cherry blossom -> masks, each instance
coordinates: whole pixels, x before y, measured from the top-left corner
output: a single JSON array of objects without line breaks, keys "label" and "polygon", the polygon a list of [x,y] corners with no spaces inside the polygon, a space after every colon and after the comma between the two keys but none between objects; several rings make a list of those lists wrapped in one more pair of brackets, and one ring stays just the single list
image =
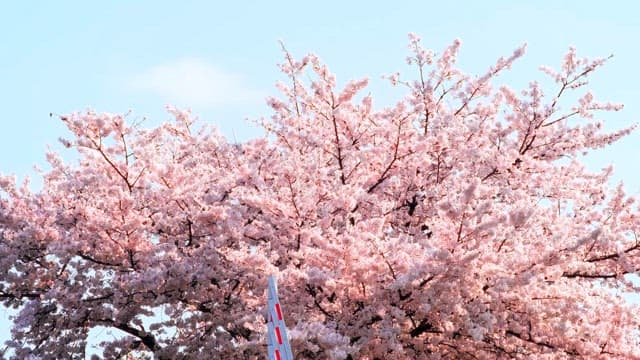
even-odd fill
[{"label": "cherry blossom", "polygon": [[621,186],[609,189],[610,167],[594,173],[587,170],[578,155],[607,146],[634,130],[631,126],[606,134],[597,118],[603,111],[619,111],[622,105],[599,101],[586,88],[589,75],[607,59],[584,60],[571,48],[558,70],[543,66],[542,76],[550,76],[555,87],[543,88],[536,80],[519,92],[496,79],[524,54],[524,46],[473,76],[456,67],[459,39],[439,53],[422,48],[420,37],[411,34],[409,62],[416,76],[391,75],[391,84],[406,89],[406,96],[391,107],[376,107],[365,78],[342,86],[316,54],[297,60],[285,50],[280,95],[266,99],[274,113],[262,121],[266,136],[239,144],[227,141],[220,133],[181,109],[167,108],[176,120],[151,129],[131,122],[129,116],[88,111],[61,116],[72,135],[61,142],[80,156],[77,162],[67,164],[59,154],[49,153],[42,191],[32,192],[7,175],[0,178],[0,298],[4,305],[18,310],[6,353],[15,358],[86,358],[88,332],[97,327],[115,328],[127,335],[118,339],[105,338],[98,357],[114,358],[143,353],[158,359],[264,358],[266,349],[266,291],[268,275],[276,275],[296,358],[326,359],[640,358],[638,310],[619,294],[638,291],[627,276],[640,268],[639,207]]}]

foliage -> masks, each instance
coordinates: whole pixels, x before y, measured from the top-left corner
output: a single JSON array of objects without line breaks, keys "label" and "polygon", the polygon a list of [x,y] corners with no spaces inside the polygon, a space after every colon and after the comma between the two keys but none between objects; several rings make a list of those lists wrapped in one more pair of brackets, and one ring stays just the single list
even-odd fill
[{"label": "foliage", "polygon": [[[47,154],[52,169],[44,175],[44,189],[34,194],[8,177],[0,178],[0,296],[4,305],[20,309],[8,345],[16,358],[84,358],[88,330],[100,325],[120,330],[129,335],[117,341],[104,340],[104,357],[113,358],[146,350],[159,359],[196,358],[264,358],[267,275],[276,273],[294,352],[299,358],[388,359],[629,357],[640,356],[637,311],[618,294],[636,290],[626,276],[640,267],[638,208],[621,187],[606,189],[611,169],[590,174],[577,159],[582,152],[606,146],[632,131],[632,127],[604,134],[593,112],[620,110],[620,105],[597,102],[590,92],[580,93],[589,75],[606,61],[579,59],[571,48],[559,69],[541,68],[557,84],[548,96],[536,81],[520,93],[492,83],[524,53],[524,47],[499,60],[481,76],[469,76],[456,67],[459,40],[437,55],[421,47],[419,37],[411,35],[409,64],[417,69],[418,79],[404,82],[397,73],[388,77],[393,85],[406,87],[408,95],[391,107],[374,109],[372,96],[363,93],[368,80],[352,81],[338,91],[335,76],[312,54],[297,62],[286,52],[282,69],[288,80],[278,85],[283,96],[268,99],[274,116],[262,122],[268,136],[239,144],[229,143],[211,127],[195,125],[189,113],[169,108],[177,121],[150,129],[127,123],[125,116],[84,112],[61,117],[74,136],[61,142],[81,154],[77,165],[66,164],[54,153]],[[579,92],[576,104],[565,104],[565,94]]]}]

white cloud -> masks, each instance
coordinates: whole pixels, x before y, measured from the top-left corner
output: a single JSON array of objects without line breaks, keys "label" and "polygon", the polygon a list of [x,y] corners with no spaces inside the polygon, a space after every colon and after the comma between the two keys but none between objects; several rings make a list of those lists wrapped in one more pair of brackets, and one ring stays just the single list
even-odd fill
[{"label": "white cloud", "polygon": [[263,100],[264,96],[259,92],[248,87],[240,74],[224,71],[200,58],[184,58],[154,66],[133,77],[129,85],[134,90],[154,93],[170,103],[177,106],[216,107],[221,105],[257,103]]}]

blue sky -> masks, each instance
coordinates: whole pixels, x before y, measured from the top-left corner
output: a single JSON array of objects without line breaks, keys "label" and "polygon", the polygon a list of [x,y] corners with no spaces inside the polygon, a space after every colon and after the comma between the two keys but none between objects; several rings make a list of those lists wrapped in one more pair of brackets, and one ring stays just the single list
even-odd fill
[{"label": "blue sky", "polygon": [[[528,43],[527,54],[514,67],[507,79],[517,88],[543,76],[536,68],[540,65],[559,65],[562,56],[570,45],[576,45],[579,54],[591,57],[615,55],[608,65],[593,77],[591,87],[600,99],[626,103],[623,112],[605,116],[607,128],[613,129],[636,123],[640,118],[640,72],[638,67],[640,28],[639,6],[633,1],[618,2],[615,7],[601,1],[449,1],[407,1],[397,4],[387,1],[322,1],[314,3],[287,1],[180,1],[43,1],[7,1],[0,4],[0,174],[15,174],[20,178],[32,173],[33,164],[44,166],[44,153],[48,146],[59,150],[57,138],[68,134],[62,125],[48,113],[61,114],[91,108],[100,111],[122,113],[132,110],[132,119],[148,118],[150,126],[170,118],[164,111],[165,103],[190,108],[205,121],[216,123],[227,137],[242,140],[259,135],[244,119],[271,115],[262,100],[265,95],[276,94],[273,83],[281,78],[276,65],[283,58],[277,40],[282,40],[294,55],[301,56],[308,52],[317,53],[342,80],[370,76],[372,83],[371,90],[379,103],[391,95],[379,75],[406,69],[407,32],[415,32],[422,36],[424,44],[438,51],[457,37],[463,40],[460,63],[469,72],[480,73],[498,57],[509,54],[522,43]],[[640,156],[639,131],[613,147],[587,158],[590,167],[596,170],[609,163],[616,164],[615,181],[623,180],[631,193],[640,193],[640,183],[637,160]]]},{"label": "blue sky", "polygon": [[[44,152],[48,146],[58,149],[57,138],[68,133],[50,113],[61,114],[91,108],[101,112],[131,112],[134,119],[148,117],[150,126],[169,119],[163,108],[168,103],[190,108],[204,120],[217,124],[227,136],[241,140],[259,135],[244,119],[270,115],[261,98],[276,91],[272,84],[281,77],[276,66],[282,57],[277,40],[283,40],[290,51],[299,56],[311,51],[316,53],[344,80],[368,76],[372,79],[372,89],[382,103],[388,93],[379,75],[405,69],[406,33],[415,32],[421,35],[425,44],[438,50],[457,37],[463,40],[461,62],[466,70],[479,73],[501,55],[506,55],[523,42],[528,42],[527,55],[514,68],[509,78],[519,87],[542,75],[536,70],[540,64],[557,65],[569,45],[576,45],[580,54],[593,57],[615,54],[614,59],[593,78],[593,89],[601,98],[625,102],[626,108],[622,113],[607,117],[610,129],[630,124],[639,120],[640,73],[636,65],[639,52],[636,40],[640,37],[640,20],[635,2],[618,2],[619,6],[608,6],[598,1],[539,1],[535,3],[522,1],[444,2],[408,1],[392,5],[383,1],[353,2],[326,1],[306,4],[301,2],[125,1],[93,2],[71,1],[13,1],[0,4],[0,97],[3,115],[0,119],[0,173],[32,174],[33,164],[44,164]],[[613,161],[617,167],[616,180],[624,179],[633,193],[640,189],[633,161],[639,156],[637,133],[616,147],[591,159],[594,169]]]}]

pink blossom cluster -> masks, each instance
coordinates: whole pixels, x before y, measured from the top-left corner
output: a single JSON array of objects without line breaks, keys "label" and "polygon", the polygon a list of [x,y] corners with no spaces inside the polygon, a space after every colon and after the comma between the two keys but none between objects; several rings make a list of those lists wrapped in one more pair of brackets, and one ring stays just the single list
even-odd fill
[{"label": "pink blossom cluster", "polygon": [[[627,276],[640,268],[640,221],[637,203],[619,187],[608,189],[611,168],[595,173],[587,171],[577,156],[586,151],[607,146],[633,131],[631,126],[608,134],[594,118],[599,112],[621,110],[621,105],[597,102],[590,92],[581,93],[589,75],[605,61],[580,60],[571,48],[559,70],[543,69],[554,81],[556,88],[544,89],[534,80],[522,92],[494,82],[525,52],[523,46],[478,76],[467,75],[455,65],[461,42],[457,40],[439,55],[423,48],[418,37],[411,34],[409,63],[418,71],[414,81],[391,75],[391,82],[407,89],[407,96],[390,107],[375,107],[372,95],[363,94],[368,80],[356,80],[337,90],[336,77],[314,54],[297,61],[287,52],[281,68],[287,79],[277,85],[282,95],[268,99],[274,114],[261,122],[267,136],[239,144],[230,143],[214,129],[195,121],[190,113],[168,108],[177,121],[146,130],[125,116],[81,111],[61,118],[73,135],[62,143],[80,153],[79,163],[67,164],[55,153],[47,155],[52,169],[44,174],[43,190],[33,193],[10,177],[0,176],[0,299],[4,305],[18,309],[7,353],[16,358],[85,358],[88,331],[100,326],[119,330],[128,336],[103,340],[101,357],[116,358],[146,351],[158,359],[265,358],[267,276],[276,274],[295,357],[313,359],[640,358],[638,309],[619,294],[638,290]],[[575,91],[579,100],[574,105],[563,95]]]}]

